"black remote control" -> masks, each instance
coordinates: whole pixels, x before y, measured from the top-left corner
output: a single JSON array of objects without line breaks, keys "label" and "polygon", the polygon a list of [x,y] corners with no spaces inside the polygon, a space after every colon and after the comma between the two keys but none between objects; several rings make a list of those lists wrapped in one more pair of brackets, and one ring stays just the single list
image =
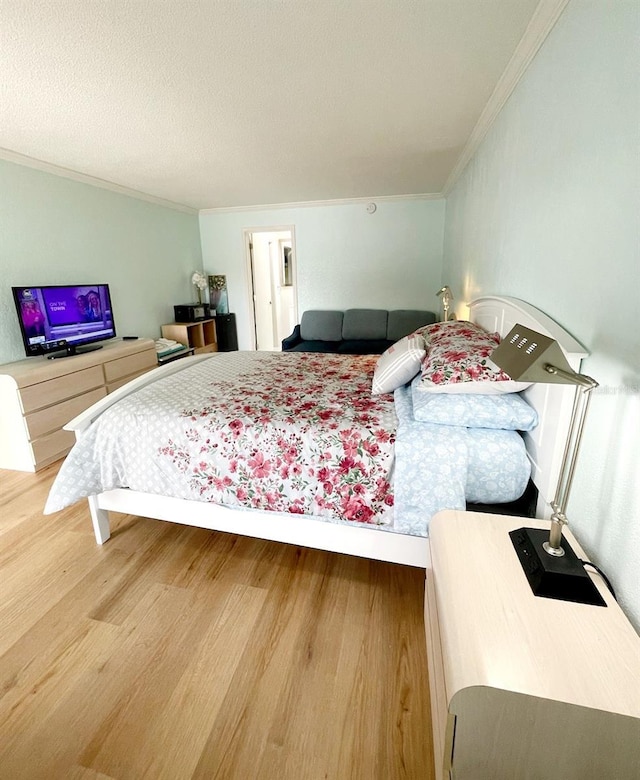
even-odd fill
[{"label": "black remote control", "polygon": [[136,340],[140,337],[136,336],[122,336],[123,340]]}]

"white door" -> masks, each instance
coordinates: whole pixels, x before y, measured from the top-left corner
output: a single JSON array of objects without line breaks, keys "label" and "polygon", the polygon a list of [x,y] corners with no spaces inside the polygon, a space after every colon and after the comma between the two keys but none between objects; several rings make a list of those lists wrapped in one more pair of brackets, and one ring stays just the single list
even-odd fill
[{"label": "white door", "polygon": [[274,326],[274,293],[272,279],[269,234],[259,233],[254,233],[252,243],[254,294],[254,309],[256,340],[256,349],[261,350],[273,350],[275,337]]},{"label": "white door", "polygon": [[247,249],[248,276],[251,288],[252,313],[254,322],[255,344],[257,350],[280,351],[282,340],[292,332],[297,320],[297,309],[295,252],[293,227],[245,230],[245,241]]}]

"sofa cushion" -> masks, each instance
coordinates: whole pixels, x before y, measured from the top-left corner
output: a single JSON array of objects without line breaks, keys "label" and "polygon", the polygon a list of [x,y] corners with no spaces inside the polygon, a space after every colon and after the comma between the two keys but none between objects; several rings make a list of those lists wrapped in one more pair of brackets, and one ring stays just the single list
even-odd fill
[{"label": "sofa cushion", "polygon": [[337,342],[342,339],[343,315],[343,311],[319,310],[308,310],[303,313],[300,325],[300,334],[302,339],[307,340],[311,340]]},{"label": "sofa cushion", "polygon": [[376,354],[382,354],[389,346],[389,342],[385,339],[351,339],[342,341],[338,347],[338,352],[342,354],[353,354],[357,355]]},{"label": "sofa cushion", "polygon": [[387,322],[388,312],[385,310],[369,309],[350,309],[345,311],[342,326],[342,340],[374,339],[383,340],[387,340]]},{"label": "sofa cushion", "polygon": [[415,331],[419,328],[436,322],[436,314],[430,311],[418,310],[393,310],[388,312],[387,335],[387,340],[394,342]]}]

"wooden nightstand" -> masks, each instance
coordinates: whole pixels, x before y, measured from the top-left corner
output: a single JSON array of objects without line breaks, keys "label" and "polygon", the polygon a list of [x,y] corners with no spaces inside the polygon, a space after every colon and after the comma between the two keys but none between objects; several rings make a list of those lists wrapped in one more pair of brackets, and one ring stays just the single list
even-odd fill
[{"label": "wooden nightstand", "polygon": [[[432,710],[436,778],[463,780],[637,780],[640,776],[640,639],[596,573],[593,577],[608,606],[591,606],[533,596],[507,532],[523,526],[548,528],[548,523],[522,518],[446,510],[433,517],[430,527],[431,562],[427,570],[425,613]],[[580,557],[587,558],[569,531],[565,534]]]}]

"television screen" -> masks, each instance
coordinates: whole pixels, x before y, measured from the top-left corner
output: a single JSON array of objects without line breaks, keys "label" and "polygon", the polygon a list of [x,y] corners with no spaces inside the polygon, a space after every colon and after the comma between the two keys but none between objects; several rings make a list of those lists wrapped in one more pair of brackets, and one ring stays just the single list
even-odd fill
[{"label": "television screen", "polygon": [[108,285],[104,284],[64,286],[18,287],[12,288],[26,352],[28,356],[52,353],[51,357],[65,356],[100,348],[96,346],[83,349],[78,347],[114,337],[116,333]]}]

